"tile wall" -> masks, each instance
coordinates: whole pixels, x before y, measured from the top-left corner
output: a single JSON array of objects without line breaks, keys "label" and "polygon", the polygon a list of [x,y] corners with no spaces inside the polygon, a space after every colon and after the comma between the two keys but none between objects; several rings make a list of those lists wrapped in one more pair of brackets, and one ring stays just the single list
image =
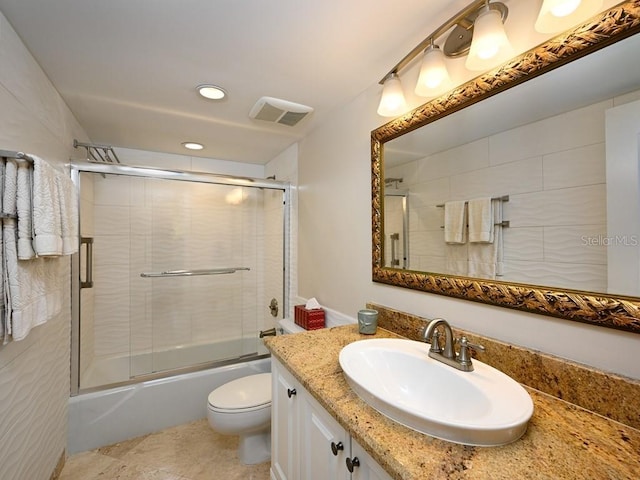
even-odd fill
[{"label": "tile wall", "polygon": [[[25,339],[0,346],[0,453],[0,479],[48,480],[65,451],[67,427],[67,404],[69,396],[70,332],[70,292],[68,286],[63,293],[65,299],[61,313],[46,323],[33,329]],[[22,151],[38,155],[60,168],[78,153],[73,147],[73,138],[85,142],[89,139],[51,83],[4,16],[0,13],[0,62],[5,68],[0,69],[0,149]]]}]

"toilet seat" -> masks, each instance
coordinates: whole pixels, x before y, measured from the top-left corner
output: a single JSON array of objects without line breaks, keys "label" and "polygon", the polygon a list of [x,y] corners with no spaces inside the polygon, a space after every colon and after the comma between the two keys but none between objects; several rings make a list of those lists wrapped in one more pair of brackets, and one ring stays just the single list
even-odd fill
[{"label": "toilet seat", "polygon": [[237,379],[227,383],[217,388],[210,393],[208,397],[208,407],[214,411],[224,413],[236,413],[254,411],[270,407],[271,403],[271,373],[264,373],[247,376]]}]

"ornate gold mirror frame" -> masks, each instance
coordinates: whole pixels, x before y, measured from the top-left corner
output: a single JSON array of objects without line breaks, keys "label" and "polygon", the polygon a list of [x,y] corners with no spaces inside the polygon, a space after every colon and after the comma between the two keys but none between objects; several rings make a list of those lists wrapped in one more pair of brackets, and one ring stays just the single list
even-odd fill
[{"label": "ornate gold mirror frame", "polygon": [[[621,4],[572,30],[561,35],[515,58],[498,69],[483,75],[428,103],[427,103],[371,132],[372,202],[372,280],[376,282],[479,302],[601,326],[640,333],[640,298],[615,296],[570,290],[564,291],[544,287],[420,272],[383,267],[383,182],[384,162],[382,146],[386,142],[549,71],[640,32],[640,0],[633,0]],[[631,63],[639,58],[629,58]]]}]

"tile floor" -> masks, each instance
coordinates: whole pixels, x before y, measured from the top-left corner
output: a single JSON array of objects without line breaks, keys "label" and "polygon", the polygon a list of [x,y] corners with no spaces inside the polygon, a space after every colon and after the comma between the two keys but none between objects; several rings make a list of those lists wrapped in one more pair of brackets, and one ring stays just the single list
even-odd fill
[{"label": "tile floor", "polygon": [[241,464],[237,455],[238,437],[219,435],[210,428],[206,419],[196,421],[94,450],[73,455],[67,459],[59,480],[229,480],[269,480],[269,462],[250,466]]}]

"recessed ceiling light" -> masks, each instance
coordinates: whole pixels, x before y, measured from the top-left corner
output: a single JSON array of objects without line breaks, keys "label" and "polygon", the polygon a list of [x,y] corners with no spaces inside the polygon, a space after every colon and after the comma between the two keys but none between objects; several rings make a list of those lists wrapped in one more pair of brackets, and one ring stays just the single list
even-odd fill
[{"label": "recessed ceiling light", "polygon": [[202,150],[204,147],[204,145],[199,143],[193,142],[183,142],[182,145],[186,148],[192,150]]},{"label": "recessed ceiling light", "polygon": [[226,97],[226,91],[222,88],[218,86],[210,84],[202,84],[197,87],[197,90],[200,95],[208,99],[217,100],[222,99]]}]

